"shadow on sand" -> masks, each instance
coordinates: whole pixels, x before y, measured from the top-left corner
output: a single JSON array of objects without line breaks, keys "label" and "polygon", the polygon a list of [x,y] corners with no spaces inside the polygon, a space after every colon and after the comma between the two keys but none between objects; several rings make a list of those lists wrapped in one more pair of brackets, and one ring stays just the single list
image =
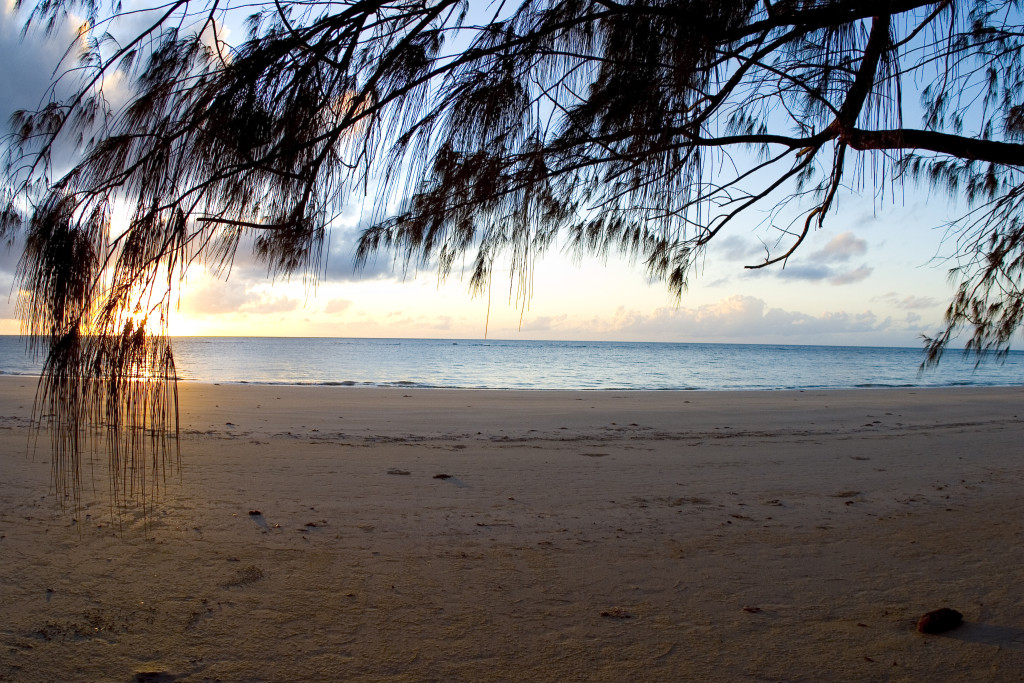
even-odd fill
[{"label": "shadow on sand", "polygon": [[1024,651],[1024,629],[986,624],[967,622],[965,621],[957,628],[940,635],[965,642],[997,646],[1002,648],[1020,651]]}]

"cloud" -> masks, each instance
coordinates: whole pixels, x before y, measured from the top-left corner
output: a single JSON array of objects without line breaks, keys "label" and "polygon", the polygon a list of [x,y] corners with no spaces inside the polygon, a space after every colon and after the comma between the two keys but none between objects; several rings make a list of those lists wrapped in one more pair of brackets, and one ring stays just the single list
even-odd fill
[{"label": "cloud", "polygon": [[562,314],[555,316],[540,316],[524,321],[519,330],[526,332],[549,331],[564,328],[568,322],[568,314]]},{"label": "cloud", "polygon": [[249,299],[245,286],[239,282],[226,282],[210,279],[197,286],[188,287],[182,298],[180,308],[185,312],[195,315],[216,315],[226,313],[237,312]]},{"label": "cloud", "polygon": [[873,268],[867,267],[866,265],[862,265],[856,269],[837,275],[829,279],[830,284],[838,286],[860,282],[867,278],[873,272]]},{"label": "cloud", "polygon": [[[364,226],[360,224],[355,226],[330,228],[326,241],[322,263],[314,264],[316,279],[323,283],[339,283],[384,280],[401,280],[404,276],[402,263],[396,263],[386,250],[357,270],[354,264],[357,242]],[[253,236],[249,235],[238,245],[230,273],[232,279],[253,283],[268,281],[268,271],[265,264],[257,260],[253,252]],[[291,279],[301,278],[305,273],[298,272],[291,274]],[[427,263],[420,270],[437,268],[433,263]]]},{"label": "cloud", "polygon": [[861,282],[871,275],[873,268],[864,265],[852,270],[837,270],[833,264],[847,262],[853,255],[864,255],[867,251],[867,244],[865,240],[854,237],[850,231],[832,238],[826,246],[808,256],[809,263],[801,263],[785,266],[775,272],[777,278],[784,280],[799,280],[815,282],[826,281],[833,285],[838,286]]},{"label": "cloud", "polygon": [[776,277],[783,280],[796,280],[819,281],[833,277],[832,269],[827,266],[821,265],[787,265],[777,271]]},{"label": "cloud", "polygon": [[737,235],[729,235],[716,241],[711,242],[715,251],[715,255],[729,261],[747,261],[759,256],[763,256],[765,253],[763,245],[759,242],[751,242]]},{"label": "cloud", "polygon": [[20,234],[9,245],[6,240],[0,242],[0,274],[12,275],[16,270],[23,251],[24,241]]},{"label": "cloud", "polygon": [[0,273],[0,318],[9,319],[14,319],[15,317],[18,296],[18,292],[13,287],[13,278],[9,275]]},{"label": "cloud", "polygon": [[[78,29],[83,19],[71,15],[59,20],[54,30],[48,37],[40,24],[34,24],[22,35],[25,22],[34,3],[28,3],[19,11],[13,10],[13,3],[3,1],[0,5],[0,71],[0,93],[4,94],[0,108],[0,137],[6,136],[11,130],[10,118],[17,110],[36,111],[51,99],[68,97],[81,82],[80,75],[67,70],[77,67],[78,53],[74,43],[82,41]],[[69,139],[60,139],[51,151],[54,176],[62,175],[77,157],[77,144]],[[104,95],[115,107],[123,97],[122,89],[118,87],[120,79],[114,75],[104,85]],[[54,79],[64,71],[66,75],[58,81]]]},{"label": "cloud", "polygon": [[[762,271],[757,269],[747,274],[756,276],[772,274],[780,280],[790,280],[816,282],[827,281],[834,285],[844,285],[862,281],[871,274],[872,269],[863,265],[857,269],[844,271],[836,269],[836,264],[842,264],[848,261],[854,256],[862,256],[867,253],[868,245],[866,241],[857,237],[851,232],[845,232],[834,237],[822,248],[802,258],[800,263],[789,263],[780,268]],[[736,235],[731,235],[712,243],[716,255],[726,260],[735,261],[747,261],[764,256],[764,246],[760,243],[754,243]]]},{"label": "cloud", "polygon": [[[367,221],[360,219],[361,206],[354,200],[331,225],[325,239],[322,262],[318,266],[316,274],[320,281],[326,283],[338,283],[383,280],[402,280],[406,275],[403,262],[387,250],[382,250],[357,269],[355,265],[355,257],[360,236],[369,225]],[[246,241],[239,248],[233,271],[248,279],[266,279],[266,266],[257,262],[252,254],[251,241]],[[419,270],[436,270],[436,263],[432,261],[425,264],[415,264]],[[416,268],[411,268],[409,274],[414,276]]]},{"label": "cloud", "polygon": [[401,263],[396,263],[385,251],[373,257],[360,268],[356,270],[354,262],[359,237],[365,227],[365,223],[346,228],[332,228],[326,263],[322,273],[325,282],[350,282],[389,279],[402,279],[403,269]]},{"label": "cloud", "polygon": [[863,265],[853,270],[839,271],[829,265],[819,264],[799,264],[797,265],[788,265],[776,272],[776,278],[783,280],[799,280],[815,282],[828,281],[830,285],[839,286],[860,282],[867,278],[873,272],[873,268]]},{"label": "cloud", "polygon": [[453,316],[443,315],[435,318],[425,317],[421,316],[418,320],[420,325],[431,329],[442,330],[448,330],[452,329],[454,321]]},{"label": "cloud", "polygon": [[353,304],[351,300],[340,298],[328,300],[323,313],[330,314],[342,313],[350,309]]},{"label": "cloud", "polygon": [[881,318],[872,311],[850,312],[840,311],[814,315],[769,306],[764,300],[751,296],[736,295],[714,303],[692,308],[662,307],[648,313],[621,307],[611,316],[582,320],[565,315],[545,316],[524,320],[521,331],[570,338],[640,339],[668,341],[683,340],[717,342],[816,344],[869,343],[912,343],[918,330],[907,332],[890,317]]},{"label": "cloud", "polygon": [[908,310],[916,310],[933,308],[944,304],[944,302],[932,297],[921,297],[910,295],[901,297],[895,292],[889,292],[883,295],[873,298],[872,301],[882,302],[895,307]]},{"label": "cloud", "polygon": [[[15,109],[36,110],[48,99],[48,90],[68,47],[76,40],[78,20],[72,17],[65,20],[52,37],[47,37],[39,27],[32,27],[23,38],[21,34],[28,11],[15,12],[10,0],[0,0],[0,88],[4,101],[0,106],[0,137],[6,136],[9,129],[8,122]],[[360,217],[362,198],[353,197],[353,201],[336,220],[324,249],[324,258],[316,274],[321,281],[337,283],[404,278],[402,262],[396,262],[390,253],[383,252],[360,269],[354,268],[354,257],[358,238],[366,224]],[[244,240],[239,247],[231,271],[231,279],[252,283],[267,281],[267,268],[253,257],[251,240]],[[151,10],[143,10],[120,19],[116,27],[118,36],[132,35],[152,23],[153,18]],[[124,74],[114,74],[104,84],[104,94],[115,108],[123,103],[129,91]],[[74,158],[73,145],[60,144],[55,156],[58,173]],[[239,295],[235,292],[233,301],[222,303],[213,301],[196,303],[206,308],[224,308],[236,302]],[[57,95],[66,94],[76,82],[75,78],[64,78]],[[6,250],[0,245],[0,270],[10,270]],[[420,270],[435,270],[436,262],[418,265]],[[17,249],[14,263],[21,252]]]},{"label": "cloud", "polygon": [[257,293],[239,308],[239,312],[256,314],[261,315],[293,311],[301,307],[302,303],[300,300],[287,297],[270,297],[261,292]]},{"label": "cloud", "polygon": [[0,7],[0,63],[5,65],[0,71],[0,92],[4,93],[3,108],[3,122],[5,126],[11,113],[18,109],[36,109],[41,103],[44,95],[65,52],[77,35],[70,21],[65,21],[51,38],[46,37],[40,27],[32,27],[22,39],[22,29],[28,12],[15,12],[11,3],[5,2]]},{"label": "cloud", "polygon": [[864,256],[867,252],[868,246],[865,240],[855,237],[852,232],[846,232],[835,236],[821,249],[809,255],[810,260],[821,263],[834,263],[845,262],[854,256]]},{"label": "cloud", "polygon": [[197,316],[213,316],[231,313],[266,315],[293,311],[302,307],[302,301],[285,296],[272,296],[267,292],[240,281],[224,282],[210,278],[196,286],[188,287],[182,298],[180,308],[184,313]]}]

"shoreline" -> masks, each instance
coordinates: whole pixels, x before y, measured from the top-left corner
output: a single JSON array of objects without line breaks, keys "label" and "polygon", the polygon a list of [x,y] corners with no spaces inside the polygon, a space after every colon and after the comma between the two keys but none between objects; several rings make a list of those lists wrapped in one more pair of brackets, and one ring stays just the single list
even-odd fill
[{"label": "shoreline", "polygon": [[[580,393],[622,392],[627,393],[724,393],[833,392],[872,390],[923,390],[1024,388],[1024,383],[977,384],[962,382],[932,385],[924,384],[894,384],[868,383],[850,386],[838,386],[754,388],[707,388],[695,387],[673,388],[641,388],[621,387],[575,388],[452,386],[430,385],[401,380],[380,383],[348,380],[338,381],[303,382],[226,380],[209,380],[178,377],[177,382],[179,386],[213,386],[324,388],[397,390],[406,389],[421,391],[463,391],[547,393],[551,392]],[[38,381],[40,375],[9,373],[0,370],[0,378],[10,378],[16,380],[32,379]]]},{"label": "shoreline", "polygon": [[[3,591],[0,680],[366,680],[920,680],[942,674],[980,681],[1017,680],[1024,667],[1024,606],[1016,593],[1024,581],[1024,458],[1024,386],[780,391],[556,391],[180,384],[182,460],[145,516],[138,508],[113,515],[104,489],[106,460],[87,461],[81,512],[61,511],[49,490],[47,443],[33,457],[24,454],[35,382],[6,375],[0,378],[0,581]],[[917,616],[945,605],[963,612],[966,624],[944,635],[927,637],[913,630]]]}]

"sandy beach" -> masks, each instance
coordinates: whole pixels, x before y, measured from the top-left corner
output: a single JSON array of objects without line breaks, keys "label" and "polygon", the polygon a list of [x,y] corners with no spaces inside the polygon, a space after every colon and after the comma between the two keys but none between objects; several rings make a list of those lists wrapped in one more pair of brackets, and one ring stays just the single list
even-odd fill
[{"label": "sandy beach", "polygon": [[[6,376],[0,387],[0,681],[516,681],[1024,681],[1024,388],[903,389],[812,392],[536,392],[182,384],[181,468],[171,472],[150,513],[111,513],[104,460],[86,469],[81,509],[61,509],[51,490],[48,450],[26,448],[35,379]],[[923,612],[946,606],[962,611],[966,623],[942,636],[917,634],[914,623]]]}]

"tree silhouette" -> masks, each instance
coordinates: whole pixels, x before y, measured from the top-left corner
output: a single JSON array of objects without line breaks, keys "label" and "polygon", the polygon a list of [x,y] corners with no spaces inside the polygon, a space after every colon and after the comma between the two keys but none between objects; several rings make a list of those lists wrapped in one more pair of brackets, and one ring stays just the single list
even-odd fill
[{"label": "tree silhouette", "polygon": [[[385,250],[407,267],[434,264],[447,276],[458,259],[470,258],[472,288],[487,287],[496,258],[509,258],[523,289],[535,258],[556,243],[583,253],[627,255],[679,296],[707,244],[746,214],[776,231],[756,269],[784,262],[836,208],[836,195],[845,187],[882,189],[914,179],[965,198],[969,211],[950,224],[955,292],[942,328],[926,345],[933,362],[959,330],[968,331],[967,350],[1004,352],[1022,321],[1024,113],[1021,4],[1011,0],[538,0],[472,5],[464,0],[364,0],[248,3],[236,10],[221,0],[173,0],[147,11],[129,13],[88,0],[39,0],[29,22],[54,27],[72,9],[86,16],[77,63],[62,76],[76,84],[41,110],[16,114],[0,211],[0,234],[25,234],[20,315],[46,361],[37,411],[52,420],[56,451],[69,463],[57,485],[74,488],[80,440],[88,424],[105,426],[115,479],[129,489],[157,470],[175,408],[173,355],[165,332],[177,281],[196,260],[225,271],[241,245],[250,245],[271,276],[318,273],[326,231],[344,207],[372,189],[375,197],[374,223],[363,234],[355,257],[361,262]],[[223,27],[245,11],[248,36],[234,45],[223,40]],[[55,173],[54,153],[71,145],[82,153],[70,171]],[[127,215],[125,228],[111,229],[115,213]]]}]

